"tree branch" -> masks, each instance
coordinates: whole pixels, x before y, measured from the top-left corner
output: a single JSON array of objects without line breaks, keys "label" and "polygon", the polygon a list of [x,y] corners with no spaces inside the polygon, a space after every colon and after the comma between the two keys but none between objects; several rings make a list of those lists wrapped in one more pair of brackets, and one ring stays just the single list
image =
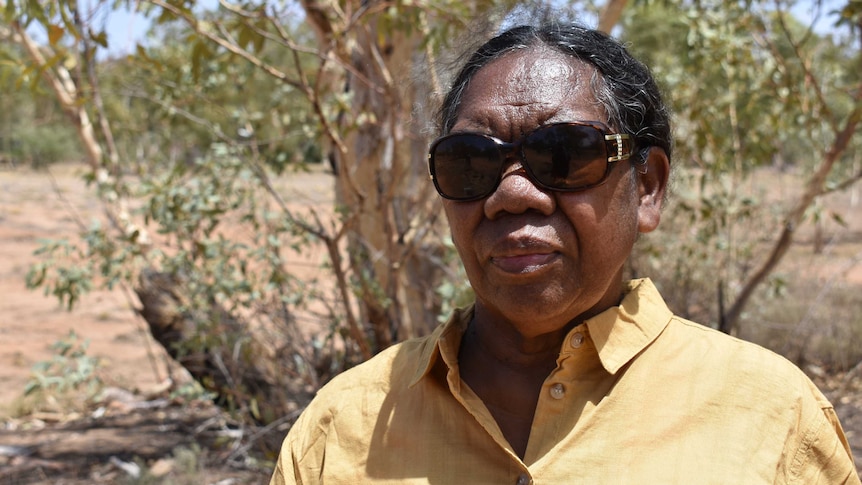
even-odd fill
[{"label": "tree branch", "polygon": [[603,9],[600,15],[597,29],[602,32],[606,33],[610,33],[613,28],[618,22],[627,3],[627,0],[608,0]]},{"label": "tree branch", "polygon": [[725,316],[728,328],[731,332],[738,321],[743,309],[750,299],[754,291],[768,276],[772,272],[789,250],[795,234],[795,230],[802,221],[806,211],[818,197],[825,193],[824,187],[827,178],[838,159],[846,150],[855,131],[862,120],[862,101],[859,89],[855,101],[855,108],[848,117],[842,130],[836,134],[834,141],[828,152],[824,156],[817,170],[806,184],[806,190],[792,209],[785,218],[780,236],[775,243],[767,259],[744,284],[735,301]]},{"label": "tree branch", "polygon": [[297,88],[303,88],[296,80],[292,79],[285,73],[244,49],[229,41],[214,34],[203,27],[201,22],[188,13],[162,0],[147,0],[152,4],[162,8],[183,19],[196,33],[236,55],[244,59],[260,69],[265,73],[280,81]]}]

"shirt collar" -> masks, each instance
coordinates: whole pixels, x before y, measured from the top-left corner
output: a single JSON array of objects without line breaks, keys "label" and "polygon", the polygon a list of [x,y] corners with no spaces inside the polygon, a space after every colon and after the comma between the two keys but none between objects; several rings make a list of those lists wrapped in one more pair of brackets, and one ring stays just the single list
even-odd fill
[{"label": "shirt collar", "polygon": [[457,368],[457,358],[462,336],[473,317],[473,304],[465,308],[455,310],[446,323],[439,326],[426,338],[424,347],[421,352],[418,366],[413,378],[410,382],[409,387],[413,386],[426,375],[428,374],[441,357],[449,368]]},{"label": "shirt collar", "polygon": [[[614,374],[651,343],[664,329],[673,316],[650,279],[646,278],[627,282],[624,289],[625,295],[619,306],[612,307],[586,321],[588,332],[594,343],[603,367],[610,373]],[[409,385],[411,387],[428,374],[441,357],[450,369],[457,368],[457,357],[462,336],[473,316],[473,305],[466,308],[455,310],[447,322],[437,328],[426,340],[414,376]]]},{"label": "shirt collar", "polygon": [[627,282],[625,289],[625,295],[619,306],[613,307],[590,319],[586,323],[590,336],[594,342],[603,366],[609,373],[614,374],[657,338],[667,325],[673,316],[652,282],[646,278]]}]

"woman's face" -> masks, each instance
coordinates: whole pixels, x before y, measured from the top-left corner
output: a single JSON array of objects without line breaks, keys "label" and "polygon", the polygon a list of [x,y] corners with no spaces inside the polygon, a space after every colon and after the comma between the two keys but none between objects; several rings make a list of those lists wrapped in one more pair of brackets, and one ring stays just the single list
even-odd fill
[{"label": "woman's face", "polygon": [[[539,189],[519,167],[520,161],[513,159],[508,161],[498,188],[487,198],[470,202],[443,201],[453,239],[477,298],[476,318],[489,317],[511,325],[526,338],[564,330],[569,323],[594,315],[619,302],[623,267],[640,230],[651,230],[639,214],[639,184],[629,162],[616,162],[606,183],[583,192],[556,192]],[[597,74],[592,66],[546,48],[531,48],[507,54],[484,67],[474,76],[464,94],[452,132],[468,131],[485,133],[507,141],[513,141],[542,125],[554,122],[594,120],[607,122],[607,116],[590,88],[590,79]]]}]

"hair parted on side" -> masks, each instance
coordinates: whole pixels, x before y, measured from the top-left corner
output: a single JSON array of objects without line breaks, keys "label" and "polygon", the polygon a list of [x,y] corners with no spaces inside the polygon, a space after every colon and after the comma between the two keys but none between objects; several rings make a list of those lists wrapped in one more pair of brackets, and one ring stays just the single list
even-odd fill
[{"label": "hair parted on side", "polygon": [[669,110],[664,103],[659,89],[648,67],[632,56],[621,43],[604,33],[573,23],[564,23],[553,22],[539,26],[523,25],[510,28],[489,40],[474,51],[458,73],[443,101],[438,113],[440,135],[448,134],[456,120],[464,92],[477,72],[495,60],[513,51],[540,46],[546,46],[594,66],[601,75],[593,85],[598,101],[607,111],[608,124],[623,133],[629,134],[634,140],[636,150],[641,153],[653,146],[662,148],[670,160],[673,146]]}]

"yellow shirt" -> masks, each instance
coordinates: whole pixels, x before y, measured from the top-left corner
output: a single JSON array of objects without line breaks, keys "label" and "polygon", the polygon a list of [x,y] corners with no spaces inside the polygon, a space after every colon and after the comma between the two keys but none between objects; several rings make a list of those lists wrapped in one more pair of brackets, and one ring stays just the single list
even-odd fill
[{"label": "yellow shirt", "polygon": [[286,436],[271,484],[297,483],[308,484],[414,483],[451,484],[806,484],[860,484],[849,448],[831,404],[797,367],[770,351],[674,316],[649,280],[631,281],[623,302],[571,330],[561,348],[556,369],[547,377],[538,403],[524,460],[519,459],[503,436],[487,408],[460,378],[457,358],[461,337],[472,316],[472,309],[461,311],[427,337],[407,341],[340,375],[323,388]]}]

